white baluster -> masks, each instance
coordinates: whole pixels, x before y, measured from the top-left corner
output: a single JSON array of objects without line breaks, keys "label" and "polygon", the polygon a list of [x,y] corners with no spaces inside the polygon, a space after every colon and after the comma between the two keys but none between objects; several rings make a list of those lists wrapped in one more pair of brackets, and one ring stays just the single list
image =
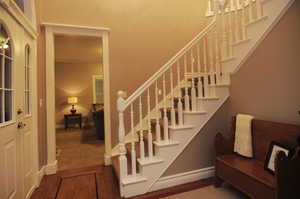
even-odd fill
[{"label": "white baluster", "polygon": [[119,114],[119,149],[120,153],[119,157],[120,171],[120,179],[126,178],[128,174],[127,165],[127,161],[125,143],[125,134],[124,115],[125,105],[125,101],[124,96],[125,98],[125,93],[122,91],[118,91],[117,109]]},{"label": "white baluster", "polygon": [[201,74],[201,70],[200,55],[200,49],[198,44],[197,47],[197,62],[198,66],[197,64],[198,68],[198,82],[197,86],[198,92],[198,97],[203,97],[203,90],[202,85]]},{"label": "white baluster", "polygon": [[253,5],[252,0],[246,0],[248,1],[244,3],[248,3],[248,10],[249,16],[248,14],[249,18],[249,22],[253,21],[254,20],[253,11]]},{"label": "white baluster", "polygon": [[171,114],[170,112],[171,116],[171,124],[174,128],[176,124],[176,117],[174,105],[174,89],[173,74],[173,69],[171,66],[170,73],[170,79],[171,95]]},{"label": "white baluster", "polygon": [[242,40],[246,40],[247,36],[246,35],[246,26],[245,22],[246,18],[246,10],[244,7],[242,10],[242,16],[240,20],[241,20],[241,26],[242,36]]},{"label": "white baluster", "polygon": [[205,36],[203,40],[203,59],[204,69],[204,73],[207,73],[208,71],[207,56],[207,37]]},{"label": "white baluster", "polygon": [[263,12],[262,5],[260,0],[256,0],[256,5],[257,19],[261,18],[262,16],[263,18]]},{"label": "white baluster", "polygon": [[[181,126],[183,125],[183,107],[182,100],[181,89],[179,93],[181,94],[178,97],[177,110],[178,108],[178,125]],[[177,79],[179,90],[180,88],[180,64],[181,63],[177,62]]]},{"label": "white baluster", "polygon": [[[197,46],[197,56],[198,72],[198,80],[197,87],[198,93],[198,97],[203,97],[203,87],[201,74],[201,70],[200,55],[200,49],[198,44]],[[203,102],[204,101],[200,100],[198,102],[198,111],[202,111],[203,109]]]},{"label": "white baluster", "polygon": [[209,64],[210,66],[209,71],[210,73],[214,71],[214,52],[213,48],[214,50],[214,45],[213,36],[214,36],[212,32],[208,33],[210,34],[209,37],[209,58],[210,64]]},{"label": "white baluster", "polygon": [[135,176],[136,174],[136,159],[135,142],[135,132],[134,123],[134,119],[133,104],[131,104],[131,112],[130,110],[131,118],[131,129],[132,133],[131,150],[131,159],[132,171],[132,175]]},{"label": "white baluster", "polygon": [[155,87],[155,95],[156,111],[156,142],[159,143],[161,142],[161,129],[159,121],[159,117],[160,119],[159,115],[161,115],[159,108],[158,93],[159,92],[158,87],[158,83],[156,80]]},{"label": "white baluster", "polygon": [[213,9],[212,1],[214,0],[208,0],[208,6],[206,14],[206,16],[210,16],[214,15],[214,13],[212,9]]},{"label": "white baluster", "polygon": [[210,92],[209,79],[209,75],[210,74],[206,73],[203,78],[204,78],[204,97],[210,97]]},{"label": "white baluster", "polygon": [[234,13],[234,21],[233,19],[234,23],[234,32],[235,42],[238,42],[240,39],[239,32],[240,28],[239,30],[240,25],[239,20],[240,22],[239,12],[237,8]]},{"label": "white baluster", "polygon": [[216,57],[215,55],[216,62],[215,60],[216,77],[216,81],[217,83],[221,83],[222,79],[220,78],[222,77],[221,72],[222,72],[221,65],[220,56],[219,54],[220,52],[218,39],[218,35],[216,32],[215,41],[216,39],[215,44],[215,49],[216,55],[215,53]]},{"label": "white baluster", "polygon": [[194,71],[194,67],[195,59],[193,53],[193,49],[191,49],[191,65],[192,81],[191,95],[192,111],[196,111],[197,109],[197,102],[196,93],[194,77],[195,76]]},{"label": "white baluster", "polygon": [[147,92],[147,104],[148,102],[147,106],[148,110],[147,116],[148,126],[148,144],[149,158],[152,158],[153,156],[153,140],[152,136],[151,121],[151,112],[150,95],[150,90],[148,87]]},{"label": "white baluster", "polygon": [[164,119],[163,117],[164,125],[164,141],[167,142],[169,141],[168,124],[167,111],[167,107],[166,92],[166,85],[165,72],[163,75],[163,91],[164,107]]},{"label": "white baluster", "polygon": [[140,95],[139,100],[139,111],[140,115],[139,113],[140,130],[140,156],[141,156],[140,159],[143,160],[145,159],[145,150],[144,145],[143,130],[143,124],[142,109],[142,100]]},{"label": "white baluster", "polygon": [[231,12],[235,11],[236,9],[235,4],[235,0],[230,0],[230,8]]},{"label": "white baluster", "polygon": [[228,16],[229,19],[228,24],[228,29],[229,45],[228,44],[229,52],[229,57],[232,57],[233,55],[233,47],[232,45],[234,41],[234,36],[233,25],[234,23],[232,17],[232,13],[229,13]]},{"label": "white baluster", "polygon": [[216,77],[215,72],[211,72],[213,73],[210,73],[210,96],[212,97],[216,97],[216,86],[215,88],[216,82]]},{"label": "white baluster", "polygon": [[184,101],[185,107],[185,111],[190,111],[190,104],[188,92],[188,87],[187,72],[187,58],[185,54],[184,56],[184,71],[185,75],[184,73],[185,81],[185,92]]},{"label": "white baluster", "polygon": [[236,0],[236,2],[237,10],[243,9],[242,8],[242,4],[241,6],[240,0]]}]

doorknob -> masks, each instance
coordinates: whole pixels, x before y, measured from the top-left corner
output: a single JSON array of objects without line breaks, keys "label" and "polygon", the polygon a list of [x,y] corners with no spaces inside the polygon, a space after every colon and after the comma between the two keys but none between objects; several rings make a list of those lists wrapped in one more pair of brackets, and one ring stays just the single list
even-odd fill
[{"label": "doorknob", "polygon": [[18,116],[19,115],[23,113],[22,109],[20,107],[17,111]]},{"label": "doorknob", "polygon": [[19,122],[17,126],[18,129],[22,129],[27,125],[25,123],[21,122]]}]

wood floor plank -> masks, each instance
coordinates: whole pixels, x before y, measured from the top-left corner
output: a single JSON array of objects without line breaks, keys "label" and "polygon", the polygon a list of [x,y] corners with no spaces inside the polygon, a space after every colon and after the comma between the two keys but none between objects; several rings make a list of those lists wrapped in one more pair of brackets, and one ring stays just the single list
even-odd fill
[{"label": "wood floor plank", "polygon": [[59,190],[57,197],[57,199],[97,199],[96,182],[95,178],[95,174],[89,174],[87,175],[83,175],[71,177],[63,178]]},{"label": "wood floor plank", "polygon": [[47,199],[54,199],[56,195],[61,181],[61,177],[56,175],[50,175],[43,178],[39,187],[34,192],[31,197],[31,199],[42,199],[40,198]]}]

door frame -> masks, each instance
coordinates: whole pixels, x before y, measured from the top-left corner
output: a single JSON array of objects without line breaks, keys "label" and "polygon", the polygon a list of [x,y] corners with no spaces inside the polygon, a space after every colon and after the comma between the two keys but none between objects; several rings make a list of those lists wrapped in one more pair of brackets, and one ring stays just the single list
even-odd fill
[{"label": "door frame", "polygon": [[45,168],[45,173],[48,175],[53,174],[57,172],[56,147],[56,136],[55,113],[55,48],[54,37],[59,34],[68,35],[77,35],[98,37],[102,38],[103,57],[104,87],[104,110],[105,118],[104,116],[105,130],[105,153],[104,155],[105,165],[111,165],[111,135],[110,112],[110,89],[109,56],[109,35],[110,29],[108,28],[91,27],[74,25],[60,24],[46,23],[41,24],[45,27],[45,36],[46,44],[45,48],[46,52],[46,92],[47,114],[47,165]]}]

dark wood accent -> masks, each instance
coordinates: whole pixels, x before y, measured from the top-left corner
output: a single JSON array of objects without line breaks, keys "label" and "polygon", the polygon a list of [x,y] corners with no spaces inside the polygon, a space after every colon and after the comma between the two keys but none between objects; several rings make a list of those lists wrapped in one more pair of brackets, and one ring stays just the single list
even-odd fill
[{"label": "dark wood accent", "polygon": [[[80,169],[76,169],[61,171],[54,175],[45,176],[42,180],[40,187],[36,189],[30,199],[68,199],[72,198],[77,199],[121,199],[119,192],[119,185],[116,177],[111,166],[107,167],[101,166],[95,166]],[[212,185],[214,181],[212,177],[208,179],[202,180],[195,182],[166,189],[134,197],[131,199],[156,199],[200,188],[207,186]]]},{"label": "dark wood accent", "polygon": [[[219,133],[215,138],[216,158],[216,163],[215,184],[217,188],[224,181],[239,189],[252,198],[259,199],[265,199],[263,198],[274,199],[299,198],[300,193],[299,189],[300,169],[300,165],[299,148],[297,143],[297,139],[300,135],[300,126],[260,120],[252,120],[252,132],[253,142],[254,158],[252,159],[241,157],[233,152],[235,125],[236,118],[234,117],[231,124],[231,134],[228,138]],[[275,176],[264,169],[264,163],[271,141],[275,141],[294,148],[298,148],[296,155],[292,158],[285,157],[284,153],[279,153],[276,158],[275,172]]]},{"label": "dark wood accent", "polygon": [[[296,152],[293,158],[291,159],[286,156],[284,152],[279,152],[279,153],[276,158],[275,163],[276,161],[276,167],[275,169],[277,170],[276,175],[277,186],[281,188],[279,189],[278,190],[278,197],[279,199],[286,198],[291,199],[295,199],[300,197],[300,190],[299,186],[300,172],[299,173],[300,167],[300,148],[298,147]],[[294,172],[295,170],[299,172]]]},{"label": "dark wood accent", "polygon": [[81,129],[82,127],[82,114],[78,114],[80,113],[76,114],[66,114],[64,115],[65,129],[69,128],[69,125],[72,124],[78,124]]}]

